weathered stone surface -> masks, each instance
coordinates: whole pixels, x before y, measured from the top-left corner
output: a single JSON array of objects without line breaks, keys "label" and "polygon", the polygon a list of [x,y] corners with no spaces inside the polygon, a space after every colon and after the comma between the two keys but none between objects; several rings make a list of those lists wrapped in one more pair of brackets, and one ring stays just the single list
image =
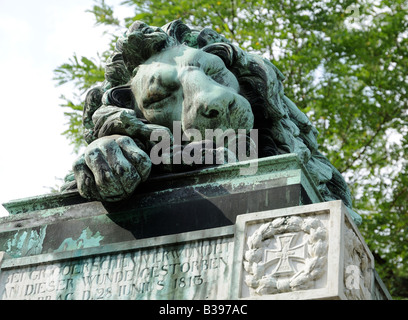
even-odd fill
[{"label": "weathered stone surface", "polygon": [[0,280],[0,299],[69,300],[118,300],[171,299],[227,299],[229,295],[229,285],[223,280],[228,279],[233,261],[233,234],[232,227],[216,228],[215,234],[212,230],[199,231],[144,240],[137,240],[87,249],[49,254],[42,254],[27,258],[6,259],[1,265]]},{"label": "weathered stone surface", "polygon": [[389,295],[382,285],[381,289],[375,289],[379,284],[375,277],[374,259],[357,228],[350,216],[347,209],[341,201],[334,201],[322,203],[270,211],[258,212],[238,216],[236,227],[234,254],[235,259],[231,289],[233,299],[271,299],[275,300],[286,299],[329,299],[356,300],[389,299]]},{"label": "weathered stone surface", "polygon": [[[2,253],[0,258],[0,299],[59,299],[94,300],[163,299],[183,300],[270,299],[345,299],[355,300],[390,299],[389,294],[374,271],[373,259],[341,201],[328,202],[239,215],[235,226],[228,226],[144,239],[127,241],[79,249],[66,247],[66,250],[15,258]],[[351,242],[355,244],[353,248],[349,246]]]},{"label": "weathered stone surface", "polygon": [[323,202],[304,167],[295,155],[290,154],[259,160],[257,174],[250,177],[239,175],[239,168],[250,164],[244,163],[220,166],[192,172],[151,179],[145,184],[145,188],[126,201],[110,204],[85,200],[74,192],[13,201],[5,205],[12,215],[0,219],[0,299],[218,299],[388,299],[387,292],[374,273],[372,257],[342,202]]}]

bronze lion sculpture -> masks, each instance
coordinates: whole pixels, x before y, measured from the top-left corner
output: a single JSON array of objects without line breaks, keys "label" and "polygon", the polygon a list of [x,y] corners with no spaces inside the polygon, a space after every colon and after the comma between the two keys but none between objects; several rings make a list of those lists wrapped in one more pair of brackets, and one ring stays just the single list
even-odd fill
[{"label": "bronze lion sculpture", "polygon": [[[194,164],[181,162],[178,166],[170,160],[161,165],[151,159],[149,155],[157,142],[151,140],[152,132],[161,132],[171,137],[175,134],[173,124],[178,123],[183,134],[193,129],[204,138],[207,129],[240,130],[247,133],[246,145],[255,142],[248,136],[251,130],[257,130],[256,149],[257,157],[265,157],[294,152],[307,169],[324,200],[342,200],[349,209],[356,223],[361,223],[361,218],[352,209],[352,202],[349,188],[340,173],[318,149],[317,130],[309,120],[284,93],[282,82],[286,78],[270,61],[258,55],[247,53],[210,28],[199,30],[190,28],[178,19],[160,28],[151,26],[139,21],[134,22],[116,44],[116,48],[106,63],[105,81],[88,92],[84,104],[83,123],[85,127],[85,139],[89,145],[73,166],[75,181],[62,188],[66,190],[76,188],[83,197],[103,201],[118,201],[126,198],[154,172],[187,170],[195,168]],[[225,150],[213,146],[213,141],[193,141],[201,152],[226,159]],[[182,152],[189,139],[182,146],[171,146],[171,153]]]}]

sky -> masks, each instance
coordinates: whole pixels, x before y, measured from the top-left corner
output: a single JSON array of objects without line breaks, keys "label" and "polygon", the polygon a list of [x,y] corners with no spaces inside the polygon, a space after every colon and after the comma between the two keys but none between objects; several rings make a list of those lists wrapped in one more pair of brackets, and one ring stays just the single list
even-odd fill
[{"label": "sky", "polygon": [[[95,26],[93,15],[84,11],[92,8],[94,0],[0,0],[0,173],[0,217],[8,214],[1,204],[14,200],[50,193],[52,187],[61,186],[61,181],[70,170],[73,162],[78,155],[74,154],[69,142],[61,133],[67,129],[67,120],[64,116],[64,109],[59,106],[61,93],[69,97],[70,85],[57,87],[53,77],[53,70],[70,59],[75,52],[78,56],[96,57],[97,53],[106,50],[110,38],[103,35],[104,28]],[[106,4],[118,4],[121,0],[109,0]]]}]

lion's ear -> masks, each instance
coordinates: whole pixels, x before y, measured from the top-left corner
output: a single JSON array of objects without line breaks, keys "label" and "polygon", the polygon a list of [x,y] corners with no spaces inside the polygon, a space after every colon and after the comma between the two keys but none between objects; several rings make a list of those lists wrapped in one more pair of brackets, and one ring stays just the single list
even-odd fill
[{"label": "lion's ear", "polygon": [[212,44],[207,45],[201,49],[203,50],[203,51],[217,56],[222,59],[226,67],[229,68],[233,65],[234,65],[235,61],[237,55],[235,50],[234,49],[233,45],[225,43],[214,43]]},{"label": "lion's ear", "polygon": [[107,100],[104,104],[130,109],[134,109],[134,105],[136,104],[134,96],[131,90],[131,89],[130,85],[122,85],[124,86],[119,86],[108,90],[107,95]]},{"label": "lion's ear", "polygon": [[210,28],[205,28],[198,34],[197,39],[198,48],[202,48],[208,45],[216,43],[231,43],[229,40],[212,29]]},{"label": "lion's ear", "polygon": [[116,106],[121,108],[130,109],[135,111],[138,118],[143,121],[145,120],[143,114],[139,108],[138,108],[136,100],[132,91],[130,85],[122,85],[124,86],[119,86],[111,89],[107,91],[106,97],[104,103],[105,105],[109,105]]}]

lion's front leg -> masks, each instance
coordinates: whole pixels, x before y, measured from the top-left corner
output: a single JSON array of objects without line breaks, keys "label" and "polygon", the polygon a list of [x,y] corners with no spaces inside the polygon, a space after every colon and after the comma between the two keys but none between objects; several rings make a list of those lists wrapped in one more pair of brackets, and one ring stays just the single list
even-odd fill
[{"label": "lion's front leg", "polygon": [[137,145],[132,139],[126,136],[114,135],[100,138],[90,144],[86,149],[84,153],[73,165],[73,169],[79,193],[84,197],[91,200],[108,201],[118,201],[126,198],[133,193],[137,186],[149,177],[151,169],[151,162],[149,156],[141,149]]}]

